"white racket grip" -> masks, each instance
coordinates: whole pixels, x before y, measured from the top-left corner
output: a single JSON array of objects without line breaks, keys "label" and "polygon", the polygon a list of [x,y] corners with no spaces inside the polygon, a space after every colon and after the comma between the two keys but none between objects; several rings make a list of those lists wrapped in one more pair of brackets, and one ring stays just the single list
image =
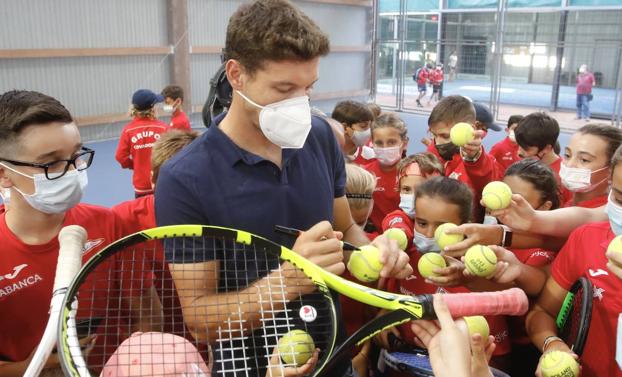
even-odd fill
[{"label": "white racket grip", "polygon": [[87,238],[87,233],[85,229],[77,225],[70,225],[61,229],[58,237],[60,246],[53,291],[54,293],[59,289],[65,288],[69,286],[72,280],[81,268],[82,251]]}]

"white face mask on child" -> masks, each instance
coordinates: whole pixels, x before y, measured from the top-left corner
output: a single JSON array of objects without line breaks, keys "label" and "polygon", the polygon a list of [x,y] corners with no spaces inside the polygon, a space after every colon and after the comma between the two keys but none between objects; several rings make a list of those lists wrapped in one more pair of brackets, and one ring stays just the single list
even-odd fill
[{"label": "white face mask on child", "polygon": [[401,194],[400,192],[400,199],[399,208],[407,214],[410,218],[414,218],[415,214],[415,206],[414,208],[415,200],[415,195],[413,194]]},{"label": "white face mask on child", "polygon": [[416,247],[418,252],[422,254],[433,252],[440,253],[440,247],[436,242],[434,238],[429,238],[418,232],[417,232],[415,228],[414,233],[414,237],[413,242]]},{"label": "white face mask on child", "polygon": [[401,146],[396,146],[394,147],[383,148],[375,147],[373,148],[376,156],[381,165],[388,166],[392,166],[400,160],[401,156]]}]

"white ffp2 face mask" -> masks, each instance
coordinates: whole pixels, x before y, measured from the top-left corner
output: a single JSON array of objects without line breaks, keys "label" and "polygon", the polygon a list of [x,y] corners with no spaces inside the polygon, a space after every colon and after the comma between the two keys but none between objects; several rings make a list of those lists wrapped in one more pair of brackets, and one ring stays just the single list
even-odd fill
[{"label": "white ffp2 face mask", "polygon": [[401,146],[396,146],[394,147],[383,148],[375,147],[373,148],[375,153],[376,158],[377,158],[381,165],[388,166],[392,166],[400,160],[401,156]]},{"label": "white ffp2 face mask", "polygon": [[35,190],[33,194],[26,194],[13,185],[13,189],[20,193],[29,205],[38,211],[49,214],[56,214],[63,213],[72,208],[80,202],[84,191],[88,184],[88,180],[86,170],[79,171],[74,169],[69,171],[61,177],[53,180],[48,180],[44,173],[38,174],[31,176],[18,171],[4,164],[1,165],[16,173],[28,178],[33,179]]},{"label": "white ffp2 face mask", "polygon": [[174,112],[174,106],[169,104],[164,104],[162,108],[165,113],[170,114]]},{"label": "white ffp2 face mask", "polygon": [[371,130],[369,127],[368,129],[363,131],[353,130],[353,134],[351,138],[354,145],[358,147],[360,147],[364,146],[368,143],[371,138]]},{"label": "white ffp2 face mask", "polygon": [[308,96],[295,97],[264,106],[259,105],[247,97],[239,91],[235,91],[245,100],[252,105],[261,109],[259,116],[259,125],[263,133],[270,142],[285,149],[298,149],[302,148],[311,129],[311,112]]},{"label": "white ffp2 face mask", "polygon": [[400,199],[399,208],[407,214],[410,218],[414,218],[415,214],[415,195],[413,194],[401,194],[400,192]]},{"label": "white ffp2 face mask", "polygon": [[600,181],[594,184],[591,183],[591,178],[592,174],[608,168],[608,166],[593,171],[586,168],[574,168],[568,167],[562,161],[560,169],[560,176],[563,186],[572,192],[588,192],[592,190],[603,182],[608,179],[607,177]]}]

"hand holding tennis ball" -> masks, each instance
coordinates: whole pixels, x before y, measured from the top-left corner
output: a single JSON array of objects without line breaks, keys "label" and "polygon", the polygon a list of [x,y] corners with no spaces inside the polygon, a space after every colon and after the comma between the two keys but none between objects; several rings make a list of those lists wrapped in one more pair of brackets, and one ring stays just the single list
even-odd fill
[{"label": "hand holding tennis ball", "polygon": [[457,225],[450,223],[444,223],[437,227],[434,233],[434,238],[442,251],[447,246],[453,245],[464,240],[464,234],[449,234],[445,233],[446,230],[457,227]]},{"label": "hand holding tennis ball", "polygon": [[485,343],[487,343],[490,332],[489,326],[487,320],[482,316],[467,316],[462,318],[467,325],[468,332],[471,337],[476,333],[481,335]]},{"label": "hand holding tennis ball", "polygon": [[284,363],[299,366],[305,364],[312,356],[315,349],[315,345],[311,336],[303,330],[296,329],[291,331],[283,336],[279,341],[278,348],[279,353]]},{"label": "hand holding tennis ball", "polygon": [[471,274],[481,277],[489,277],[495,273],[497,262],[497,257],[493,250],[486,246],[478,245],[474,245],[468,249],[464,257],[464,262],[467,269]]},{"label": "hand holding tennis ball", "polygon": [[381,271],[384,266],[381,261],[380,256],[380,250],[374,246],[370,245],[365,245],[351,254],[347,267],[350,272],[354,277],[363,282],[372,282],[378,280]]},{"label": "hand holding tennis ball", "polygon": [[433,271],[437,269],[448,267],[444,257],[437,253],[431,252],[422,255],[419,260],[417,265],[419,273],[422,277],[427,278],[431,276],[437,276]]},{"label": "hand holding tennis ball", "polygon": [[461,122],[456,124],[451,128],[450,133],[450,139],[452,143],[456,145],[461,147],[470,142],[474,140],[475,134],[475,130],[469,123]]},{"label": "hand holding tennis ball", "polygon": [[560,351],[552,351],[543,355],[539,364],[541,375],[544,377],[575,377],[579,375],[579,365],[572,355],[566,352]]},{"label": "hand holding tennis ball", "polygon": [[396,228],[388,228],[384,233],[385,236],[396,241],[398,243],[398,247],[403,251],[405,251],[408,245],[408,241],[407,237],[405,233],[402,229]]},{"label": "hand holding tennis ball", "polygon": [[493,210],[498,210],[506,208],[511,204],[512,194],[511,188],[503,182],[499,181],[494,181],[487,184],[484,188],[482,192],[482,201],[486,208]]}]

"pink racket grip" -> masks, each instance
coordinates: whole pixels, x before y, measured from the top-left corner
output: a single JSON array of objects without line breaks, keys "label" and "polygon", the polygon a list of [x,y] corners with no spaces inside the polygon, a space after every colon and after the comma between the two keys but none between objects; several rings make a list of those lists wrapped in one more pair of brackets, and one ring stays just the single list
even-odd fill
[{"label": "pink racket grip", "polygon": [[77,225],[72,225],[62,228],[58,236],[59,242],[59,253],[54,284],[53,290],[54,292],[59,289],[68,287],[75,276],[81,268],[82,251],[87,238],[87,233],[85,229]]},{"label": "pink racket grip", "polygon": [[455,318],[466,316],[483,315],[509,315],[516,316],[523,315],[527,312],[529,304],[526,294],[520,288],[512,288],[507,290],[495,292],[469,293],[444,294],[443,299],[447,305],[451,314]]}]

